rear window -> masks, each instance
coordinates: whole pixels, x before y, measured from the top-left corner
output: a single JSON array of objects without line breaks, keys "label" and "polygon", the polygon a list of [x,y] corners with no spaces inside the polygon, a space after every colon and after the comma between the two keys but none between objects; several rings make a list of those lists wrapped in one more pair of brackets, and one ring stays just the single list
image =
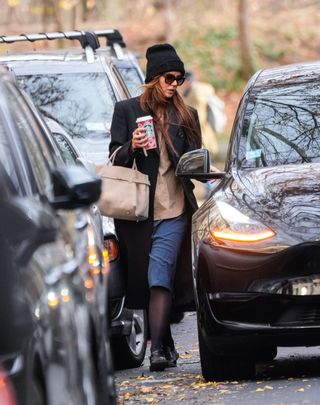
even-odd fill
[{"label": "rear window", "polygon": [[111,136],[110,129],[114,106],[116,99],[109,81],[105,73],[87,72],[79,73],[45,74],[18,76],[19,85],[31,96],[35,105],[44,115],[53,119],[63,126],[78,147],[82,155],[98,164],[102,164],[106,161],[108,153],[108,148]]}]

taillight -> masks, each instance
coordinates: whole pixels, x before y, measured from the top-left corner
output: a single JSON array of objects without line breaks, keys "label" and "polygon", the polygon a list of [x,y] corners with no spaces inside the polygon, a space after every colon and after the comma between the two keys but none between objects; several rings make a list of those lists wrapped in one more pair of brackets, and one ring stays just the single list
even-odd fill
[{"label": "taillight", "polygon": [[104,246],[108,252],[110,262],[114,261],[115,260],[119,257],[119,252],[118,245],[116,240],[112,238],[108,239],[105,239],[104,242]]},{"label": "taillight", "polygon": [[16,401],[14,391],[12,386],[4,370],[0,369],[0,404],[3,405],[16,405]]}]

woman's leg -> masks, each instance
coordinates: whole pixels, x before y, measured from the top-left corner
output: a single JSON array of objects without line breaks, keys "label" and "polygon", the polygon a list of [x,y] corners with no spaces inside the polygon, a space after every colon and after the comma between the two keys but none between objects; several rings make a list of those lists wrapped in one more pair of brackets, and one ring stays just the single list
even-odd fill
[{"label": "woman's leg", "polygon": [[152,239],[152,246],[149,263],[148,278],[150,289],[149,314],[149,325],[151,337],[151,353],[157,350],[161,350],[166,346],[174,347],[170,329],[170,318],[172,303],[172,289],[177,259],[185,230],[187,221],[185,215],[180,216],[169,220],[155,221]]},{"label": "woman's leg", "polygon": [[165,288],[161,287],[152,287],[150,290],[149,313],[149,324],[151,339],[151,352],[162,349],[162,346],[166,337],[167,332],[170,327],[170,317],[172,301],[172,295],[170,291]]}]

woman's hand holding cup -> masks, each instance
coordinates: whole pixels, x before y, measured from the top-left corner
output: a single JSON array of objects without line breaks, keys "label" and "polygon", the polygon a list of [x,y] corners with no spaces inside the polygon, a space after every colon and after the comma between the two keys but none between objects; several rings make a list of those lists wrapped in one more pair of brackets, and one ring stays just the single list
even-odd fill
[{"label": "woman's hand holding cup", "polygon": [[146,134],[146,129],[142,127],[139,127],[135,129],[132,135],[132,149],[134,150],[138,148],[142,148],[146,147],[148,142],[148,138]]}]

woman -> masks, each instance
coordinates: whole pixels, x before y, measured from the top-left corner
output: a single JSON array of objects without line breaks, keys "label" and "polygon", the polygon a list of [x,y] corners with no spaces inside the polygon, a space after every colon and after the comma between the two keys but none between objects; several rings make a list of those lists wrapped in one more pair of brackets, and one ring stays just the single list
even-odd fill
[{"label": "woman", "polygon": [[[170,325],[170,316],[173,298],[185,307],[193,301],[191,270],[190,219],[197,206],[193,191],[193,185],[191,180],[176,178],[175,169],[181,155],[186,152],[201,147],[201,135],[197,111],[186,106],[177,91],[177,87],[183,83],[185,70],[183,63],[172,46],[168,44],[157,44],[147,49],[146,57],[147,61],[144,91],[141,96],[116,103],[111,128],[110,155],[120,146],[115,158],[115,165],[131,167],[135,158],[138,169],[149,176],[150,185],[149,219],[140,222],[115,220],[116,231],[119,239],[121,256],[127,271],[126,284],[126,307],[131,308],[148,308],[151,343],[150,370],[157,371],[176,366],[178,357],[171,334]],[[153,118],[157,145],[157,149],[149,149],[146,154],[147,138],[145,128],[137,128],[136,119],[150,114]],[[176,269],[182,276],[176,274],[175,285],[184,293],[180,295],[174,284]]]}]

